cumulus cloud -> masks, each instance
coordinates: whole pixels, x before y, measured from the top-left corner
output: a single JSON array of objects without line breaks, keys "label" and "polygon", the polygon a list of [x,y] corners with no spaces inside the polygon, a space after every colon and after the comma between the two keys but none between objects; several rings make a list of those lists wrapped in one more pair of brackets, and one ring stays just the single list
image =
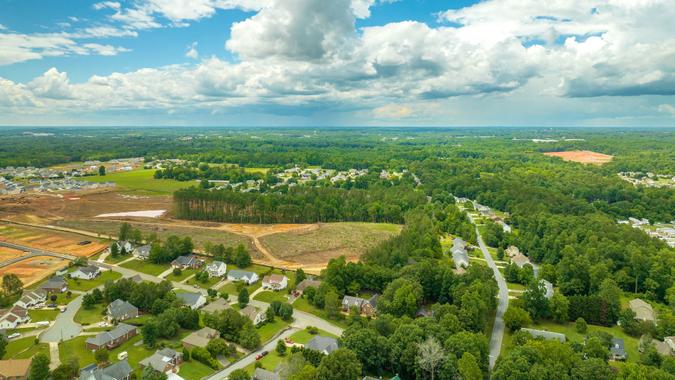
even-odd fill
[{"label": "cumulus cloud", "polygon": [[[234,62],[217,58],[202,59],[189,65],[179,65],[92,77],[84,83],[70,84],[65,73],[51,70],[27,85],[5,83],[1,98],[26,99],[55,108],[114,109],[200,109],[220,112],[231,107],[259,107],[270,112],[286,112],[290,109],[320,109],[356,110],[380,119],[417,118],[435,102],[478,97],[500,100],[513,95],[531,102],[545,98],[553,105],[564,99],[615,96],[672,96],[675,88],[675,37],[669,29],[675,12],[666,0],[633,1],[597,0],[593,5],[569,1],[542,2],[535,0],[487,0],[472,6],[439,14],[441,24],[433,27],[421,22],[405,21],[356,29],[355,22],[379,2],[372,0],[343,0],[195,1],[189,10],[181,0],[161,1],[136,2],[133,8],[104,6],[126,25],[127,31],[159,24],[158,17],[178,23],[209,17],[218,9],[238,7],[260,11],[233,26],[225,47],[239,58]],[[35,48],[8,50],[14,54],[80,54],[80,48],[91,54],[116,54],[124,50],[90,44],[77,44],[60,35],[59,49]],[[643,106],[644,112],[669,113],[667,105],[660,101]],[[196,41],[187,48],[186,57],[199,58]],[[620,114],[625,108],[622,102],[620,109],[599,106],[594,109]]]}]

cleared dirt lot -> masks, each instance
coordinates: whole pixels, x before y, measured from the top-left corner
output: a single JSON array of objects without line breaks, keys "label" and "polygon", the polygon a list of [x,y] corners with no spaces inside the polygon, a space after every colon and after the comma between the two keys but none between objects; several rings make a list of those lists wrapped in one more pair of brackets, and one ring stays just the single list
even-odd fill
[{"label": "cleared dirt lot", "polygon": [[[14,225],[0,225],[0,240],[14,243],[54,252],[69,254],[74,256],[89,257],[99,252],[107,247],[107,244],[88,238],[75,234]],[[86,240],[91,242],[85,245],[77,244]]]},{"label": "cleared dirt lot", "polygon": [[566,161],[570,161],[588,164],[601,165],[611,161],[613,158],[613,156],[595,152],[589,151],[565,151],[563,152],[548,152],[543,154],[552,157],[558,157]]},{"label": "cleared dirt lot", "polygon": [[14,258],[19,257],[25,254],[23,251],[5,247],[0,247],[0,262],[9,260]]},{"label": "cleared dirt lot", "polygon": [[349,260],[356,260],[370,248],[400,232],[401,226],[388,224],[358,223],[330,223],[326,224],[316,224],[267,235],[260,237],[260,241],[274,256],[293,263],[311,265],[327,263],[330,259],[344,255]]},{"label": "cleared dirt lot", "polygon": [[53,257],[41,256],[37,257],[33,257],[10,265],[6,267],[0,268],[0,276],[11,273],[12,274],[16,274],[23,283],[25,288],[40,281],[54,272],[67,266],[69,261]]}]

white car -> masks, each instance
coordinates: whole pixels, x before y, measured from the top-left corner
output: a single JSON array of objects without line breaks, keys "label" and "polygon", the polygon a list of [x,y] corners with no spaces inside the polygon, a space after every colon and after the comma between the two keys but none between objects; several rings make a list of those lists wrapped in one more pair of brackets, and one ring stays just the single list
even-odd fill
[{"label": "white car", "polygon": [[8,339],[14,339],[20,337],[21,337],[22,334],[17,332],[17,333],[10,334],[8,337]]},{"label": "white car", "polygon": [[35,323],[36,325],[37,326],[41,326],[39,327],[45,326],[49,326],[50,322],[48,321],[39,321]]},{"label": "white car", "polygon": [[120,352],[117,356],[118,360],[123,360],[127,358],[128,356],[128,355],[127,351],[122,351],[124,352]]}]

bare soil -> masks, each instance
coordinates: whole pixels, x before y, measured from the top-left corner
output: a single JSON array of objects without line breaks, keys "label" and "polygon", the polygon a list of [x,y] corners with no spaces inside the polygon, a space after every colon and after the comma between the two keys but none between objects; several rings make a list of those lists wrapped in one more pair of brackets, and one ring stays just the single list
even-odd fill
[{"label": "bare soil", "polygon": [[566,161],[570,161],[577,162],[585,164],[589,164],[600,165],[610,162],[613,158],[613,156],[595,152],[589,151],[565,151],[563,152],[548,152],[543,154],[552,157],[558,157]]},{"label": "bare soil", "polygon": [[10,265],[6,267],[0,268],[0,276],[11,273],[16,274],[26,287],[36,283],[47,277],[56,271],[65,267],[68,265],[68,261],[63,259],[43,256],[36,256]]}]

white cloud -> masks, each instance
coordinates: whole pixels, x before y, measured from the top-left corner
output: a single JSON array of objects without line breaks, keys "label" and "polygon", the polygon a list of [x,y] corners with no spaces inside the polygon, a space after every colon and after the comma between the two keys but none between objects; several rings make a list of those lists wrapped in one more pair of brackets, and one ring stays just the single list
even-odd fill
[{"label": "white cloud", "polygon": [[186,53],[186,57],[193,59],[197,59],[199,56],[199,52],[198,54],[197,47],[198,43],[195,41],[190,45],[188,46],[188,50]]},{"label": "white cloud", "polygon": [[659,112],[663,112],[664,113],[669,114],[674,117],[675,117],[675,106],[668,104],[660,104],[657,108]]},{"label": "white cloud", "polygon": [[408,106],[404,105],[392,104],[388,104],[383,106],[375,108],[373,111],[373,115],[377,118],[394,119],[400,119],[409,117],[413,114],[413,110]]},{"label": "white cloud", "polygon": [[36,96],[55,99],[68,99],[73,97],[73,92],[67,74],[63,72],[59,72],[56,68],[51,68],[41,76],[36,78],[27,84],[28,86]]},{"label": "white cloud", "polygon": [[119,10],[121,6],[122,5],[118,2],[110,1],[106,1],[102,2],[96,3],[92,6],[95,10],[108,9]]}]

